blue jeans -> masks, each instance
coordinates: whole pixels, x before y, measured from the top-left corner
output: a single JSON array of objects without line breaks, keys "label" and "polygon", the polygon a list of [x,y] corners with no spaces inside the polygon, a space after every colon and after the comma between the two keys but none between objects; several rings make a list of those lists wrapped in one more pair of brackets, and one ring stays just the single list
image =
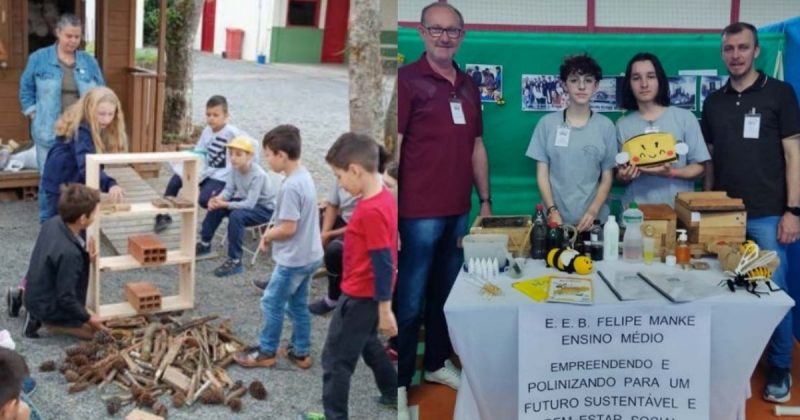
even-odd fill
[{"label": "blue jeans", "polygon": [[253,209],[217,209],[208,212],[202,224],[201,233],[201,240],[206,243],[210,243],[216,230],[223,219],[228,216],[228,255],[230,259],[236,260],[240,260],[242,255],[242,245],[246,227],[259,225],[269,222],[273,211],[257,204]]},{"label": "blue jeans", "polygon": [[57,213],[57,199],[56,202],[56,211],[52,212],[52,208],[48,208],[47,195],[42,186],[42,183],[46,158],[51,147],[47,147],[37,144],[35,145],[36,153],[37,167],[39,174],[38,196],[39,214],[40,223],[42,223]]},{"label": "blue jeans", "polygon": [[452,347],[444,314],[443,307],[463,263],[463,250],[459,245],[460,239],[466,234],[468,214],[433,218],[399,218],[399,229],[402,246],[399,257],[399,269],[397,287],[397,318],[399,331],[397,343],[398,359],[398,386],[409,386],[414,375],[418,333],[422,320],[424,302],[424,319],[426,332],[424,366],[427,371],[439,370],[452,353]]},{"label": "blue jeans", "polygon": [[[222,192],[225,186],[225,182],[211,178],[207,178],[199,184],[199,197],[198,202],[200,206],[205,209],[207,208],[208,201],[214,196]],[[183,186],[182,178],[176,174],[174,174],[169,181],[164,194],[165,197],[176,197]]]},{"label": "blue jeans", "polygon": [[275,353],[278,347],[282,330],[285,310],[289,313],[293,326],[291,343],[295,356],[303,357],[310,354],[310,337],[311,319],[308,307],[308,296],[311,277],[321,264],[321,259],[304,266],[296,267],[288,267],[276,264],[267,287],[261,299],[261,305],[265,320],[260,336],[260,350],[265,353]]},{"label": "blue jeans", "polygon": [[800,304],[796,303],[800,301],[800,239],[786,246],[786,253],[788,264],[786,278],[786,282],[788,286],[790,296],[795,300],[796,304],[792,310],[793,314],[793,329],[795,338],[800,339]]},{"label": "blue jeans", "polygon": [[[786,277],[788,263],[787,259],[786,246],[778,243],[777,232],[780,216],[768,216],[757,218],[748,218],[746,230],[749,238],[755,240],[759,247],[769,250],[774,250],[780,260],[780,265],[773,274],[772,282],[789,293],[790,289],[787,284]],[[792,324],[792,314],[790,310],[774,330],[767,347],[767,363],[771,367],[791,369],[793,343]]]},{"label": "blue jeans", "polygon": [[38,193],[39,203],[39,211],[40,225],[51,218],[58,215],[58,202],[60,198],[60,193],[52,193],[40,188]]}]

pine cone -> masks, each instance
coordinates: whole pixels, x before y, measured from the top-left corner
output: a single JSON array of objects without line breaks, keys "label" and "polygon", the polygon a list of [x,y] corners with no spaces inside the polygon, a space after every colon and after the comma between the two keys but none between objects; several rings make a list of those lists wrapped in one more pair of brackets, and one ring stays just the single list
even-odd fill
[{"label": "pine cone", "polygon": [[213,389],[208,389],[202,393],[200,397],[200,401],[204,404],[209,405],[218,405],[224,403],[224,394],[221,389],[211,388]]},{"label": "pine cone", "polygon": [[40,372],[51,372],[56,370],[56,362],[52,360],[48,360],[48,361],[43,362],[39,367]]},{"label": "pine cone", "polygon": [[258,400],[263,400],[267,398],[267,391],[263,384],[259,381],[254,381],[250,383],[249,389],[250,395],[254,398]]},{"label": "pine cone", "polygon": [[67,370],[64,375],[65,379],[69,382],[73,382],[77,381],[80,377],[78,373],[72,370]]},{"label": "pine cone", "polygon": [[230,407],[231,411],[237,413],[241,411],[242,409],[242,404],[241,399],[237,398],[234,398],[229,401],[227,405]]},{"label": "pine cone", "polygon": [[117,398],[113,398],[106,401],[106,405],[107,413],[112,416],[116,414],[121,408],[121,401]]},{"label": "pine cone", "polygon": [[186,396],[181,392],[176,392],[172,397],[172,401],[173,407],[178,408],[180,408],[184,406],[186,402]]}]

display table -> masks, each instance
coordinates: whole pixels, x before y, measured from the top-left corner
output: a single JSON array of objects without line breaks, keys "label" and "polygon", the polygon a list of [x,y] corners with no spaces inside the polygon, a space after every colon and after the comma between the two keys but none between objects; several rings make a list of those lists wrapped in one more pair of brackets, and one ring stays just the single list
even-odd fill
[{"label": "display table", "polygon": [[[444,307],[453,346],[464,366],[455,411],[455,419],[517,419],[518,379],[518,311],[521,306],[532,306],[542,317],[556,315],[560,309],[571,305],[536,302],[511,287],[511,283],[518,281],[501,274],[495,282],[503,291],[503,295],[491,298],[481,295],[476,287],[462,278],[463,271],[456,282]],[[732,293],[725,287],[720,287],[720,294],[681,305],[706,305],[711,307],[710,420],[744,419],[744,404],[750,393],[750,377],[776,325],[795,303],[782,291],[757,297],[743,290]],[[635,313],[644,305],[675,305],[663,297],[647,300],[620,302],[597,274],[598,269],[612,279],[617,271],[644,271],[677,272],[680,268],[670,268],[658,263],[651,265],[618,262],[597,262],[592,276],[596,305],[620,305]],[[555,270],[546,268],[543,261],[526,260],[522,280],[547,274],[556,274]],[[724,278],[715,261],[710,261],[712,269],[708,271],[690,270],[696,280],[716,284]],[[691,351],[693,343],[685,343],[686,351]],[[754,390],[755,394],[760,395],[761,390]]]}]

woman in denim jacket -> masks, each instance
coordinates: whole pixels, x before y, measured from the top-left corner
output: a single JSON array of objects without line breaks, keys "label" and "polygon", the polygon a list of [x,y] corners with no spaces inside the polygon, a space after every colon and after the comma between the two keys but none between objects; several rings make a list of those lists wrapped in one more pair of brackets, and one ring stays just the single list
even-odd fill
[{"label": "woman in denim jacket", "polygon": [[[81,41],[81,20],[74,15],[64,14],[59,19],[56,29],[57,42],[51,46],[40,49],[30,55],[25,69],[21,77],[19,96],[23,114],[31,119],[31,136],[36,146],[37,164],[41,176],[44,170],[44,163],[50,149],[55,143],[54,124],[64,110],[86,92],[95,87],[106,83],[95,59],[86,52],[77,50]],[[46,198],[40,181],[39,192],[40,217],[44,207]]]}]

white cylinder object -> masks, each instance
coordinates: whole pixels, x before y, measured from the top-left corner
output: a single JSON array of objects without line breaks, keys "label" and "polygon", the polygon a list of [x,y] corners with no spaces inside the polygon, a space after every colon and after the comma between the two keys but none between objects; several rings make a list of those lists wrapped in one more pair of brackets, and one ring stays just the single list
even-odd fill
[{"label": "white cylinder object", "polygon": [[800,416],[800,406],[786,406],[774,405],[774,411],[776,416]]}]

